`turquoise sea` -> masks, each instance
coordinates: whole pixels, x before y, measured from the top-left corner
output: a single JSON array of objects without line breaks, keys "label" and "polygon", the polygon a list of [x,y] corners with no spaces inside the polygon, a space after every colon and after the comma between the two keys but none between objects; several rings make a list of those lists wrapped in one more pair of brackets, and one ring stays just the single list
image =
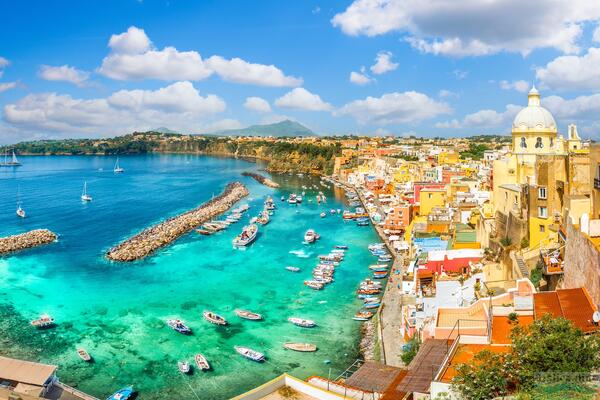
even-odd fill
[{"label": "turquoise sea", "polygon": [[[358,357],[359,323],[350,319],[361,304],[353,294],[359,281],[369,275],[367,267],[373,260],[366,245],[378,239],[371,227],[359,227],[329,214],[330,209],[344,208],[342,191],[322,187],[317,178],[285,174],[271,176],[283,187],[271,190],[240,174],[244,171],[258,171],[262,166],[248,161],[190,155],[148,155],[120,157],[123,174],[113,174],[114,157],[70,156],[22,157],[22,168],[0,168],[0,237],[37,228],[48,228],[60,235],[58,243],[0,258],[0,354],[59,365],[59,379],[103,399],[124,385],[133,384],[142,399],[227,399],[286,372],[303,379],[315,374],[336,376]],[[106,261],[105,250],[141,229],[203,203],[234,179],[244,182],[251,194],[241,202],[252,206],[244,219],[212,237],[191,233],[143,261],[123,264]],[[304,287],[303,280],[308,278],[319,254],[325,254],[337,244],[347,244],[350,248],[335,276],[335,282],[319,292]],[[260,211],[266,195],[272,195],[278,207],[269,224],[260,228],[258,240],[246,250],[234,250],[231,243],[246,221]],[[184,359],[192,362],[195,353],[202,351],[213,365],[213,371],[184,376],[177,371],[176,361]],[[266,353],[267,362],[260,364],[241,358],[233,349],[233,345],[244,345]],[[28,322],[43,313],[50,313],[59,324],[53,329],[38,332]],[[317,353],[297,353],[281,348],[284,341],[309,342],[319,345]],[[182,336],[164,325],[168,318],[181,318],[195,331],[192,336]],[[230,326],[217,328],[202,319],[203,310],[212,310],[228,318]],[[302,191],[302,185],[319,189],[307,189],[304,203],[296,207],[280,201],[280,196]],[[236,307],[263,313],[264,322],[241,321],[233,312]],[[307,317],[319,323],[315,329],[301,329],[287,322],[289,316]],[[321,234],[321,240],[311,246],[303,244],[303,233],[311,227]],[[89,365],[81,361],[75,352],[77,346],[84,346],[96,360]],[[24,220],[15,215],[17,192],[28,215]],[[79,200],[85,180],[93,202],[85,204]],[[315,196],[321,189],[329,199],[327,205],[316,205]],[[288,264],[300,267],[303,272],[295,274],[284,269]],[[323,210],[329,213],[325,219],[318,216]]]}]

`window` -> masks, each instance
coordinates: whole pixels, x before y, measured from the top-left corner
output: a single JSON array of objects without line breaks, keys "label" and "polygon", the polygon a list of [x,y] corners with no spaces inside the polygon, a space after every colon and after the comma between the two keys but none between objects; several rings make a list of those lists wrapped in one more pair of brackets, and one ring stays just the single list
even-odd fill
[{"label": "window", "polygon": [[553,147],[554,143],[552,136],[550,139],[550,147]]},{"label": "window", "polygon": [[543,218],[547,218],[548,214],[547,213],[547,207],[538,206],[538,217]]},{"label": "window", "polygon": [[514,204],[517,205],[518,205],[518,197],[516,194],[514,197]]},{"label": "window", "polygon": [[[508,198],[508,194],[509,193],[505,192],[505,197],[506,201]],[[599,167],[599,177],[600,175],[600,165]]]},{"label": "window", "polygon": [[520,147],[523,148],[527,148],[527,145],[525,137],[521,137],[521,142]]},{"label": "window", "polygon": [[545,232],[545,225],[539,225],[539,232],[541,233]]},{"label": "window", "polygon": [[428,198],[432,198],[432,194],[430,192],[428,195]]},{"label": "window", "polygon": [[542,138],[541,137],[537,137],[536,140],[535,148],[541,148],[539,149],[543,148]]},{"label": "window", "polygon": [[539,187],[538,190],[538,199],[547,199],[547,192],[546,187]]}]

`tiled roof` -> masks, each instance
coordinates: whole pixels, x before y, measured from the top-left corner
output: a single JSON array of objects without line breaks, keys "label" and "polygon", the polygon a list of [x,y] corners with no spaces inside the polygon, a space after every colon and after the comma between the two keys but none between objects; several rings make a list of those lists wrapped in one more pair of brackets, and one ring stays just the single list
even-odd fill
[{"label": "tiled roof", "polygon": [[395,389],[399,392],[412,393],[412,392],[423,393],[429,393],[429,389],[432,381],[435,374],[441,366],[448,350],[451,345],[447,340],[435,339],[429,339],[424,341],[415,357],[408,366],[409,372]]},{"label": "tiled roof", "polygon": [[492,327],[492,334],[491,343],[496,344],[511,344],[510,334],[513,328],[518,325],[523,326],[527,326],[531,324],[534,320],[533,316],[523,315],[519,315],[518,318],[517,323],[512,323],[509,321],[507,316],[493,316]]},{"label": "tiled roof", "polygon": [[560,289],[555,292],[537,293],[534,294],[534,314],[536,319],[540,318],[545,314],[549,313],[554,317],[563,317],[573,322],[574,325],[586,333],[598,330],[598,327],[592,323],[592,315],[597,309],[587,292],[586,288],[575,288],[571,289]]}]

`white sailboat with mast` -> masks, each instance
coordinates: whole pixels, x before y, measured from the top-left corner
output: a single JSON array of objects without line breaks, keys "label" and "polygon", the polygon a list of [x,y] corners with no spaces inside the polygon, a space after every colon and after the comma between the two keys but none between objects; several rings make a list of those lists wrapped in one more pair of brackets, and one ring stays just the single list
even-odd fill
[{"label": "white sailboat with mast", "polygon": [[12,150],[12,156],[10,160],[10,162],[8,158],[8,150],[6,150],[5,153],[4,162],[0,162],[0,167],[12,167],[21,166],[21,164],[18,160],[15,154],[14,150]]},{"label": "white sailboat with mast", "polygon": [[117,156],[116,162],[114,168],[114,173],[123,173],[124,171],[124,169],[119,166],[119,159]]},{"label": "white sailboat with mast", "polygon": [[21,218],[25,218],[26,216],[25,210],[21,207],[20,196],[20,189],[19,187],[17,194],[17,204],[16,215]]},{"label": "white sailboat with mast", "polygon": [[88,202],[92,201],[92,197],[87,193],[87,182],[88,181],[84,182],[83,193],[82,191],[81,200],[84,202]]}]

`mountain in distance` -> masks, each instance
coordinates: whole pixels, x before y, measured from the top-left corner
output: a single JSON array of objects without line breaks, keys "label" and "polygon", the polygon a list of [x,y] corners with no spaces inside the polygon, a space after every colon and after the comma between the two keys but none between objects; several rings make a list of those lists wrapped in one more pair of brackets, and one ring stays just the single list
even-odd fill
[{"label": "mountain in distance", "polygon": [[155,132],[169,134],[176,134],[180,132],[174,131],[166,127],[160,127],[158,128],[149,130],[152,132]]},{"label": "mountain in distance", "polygon": [[253,125],[245,128],[237,129],[231,129],[214,132],[211,134],[222,136],[263,136],[284,137],[307,136],[317,136],[313,131],[297,122],[289,120],[285,120],[277,123],[261,125]]}]

